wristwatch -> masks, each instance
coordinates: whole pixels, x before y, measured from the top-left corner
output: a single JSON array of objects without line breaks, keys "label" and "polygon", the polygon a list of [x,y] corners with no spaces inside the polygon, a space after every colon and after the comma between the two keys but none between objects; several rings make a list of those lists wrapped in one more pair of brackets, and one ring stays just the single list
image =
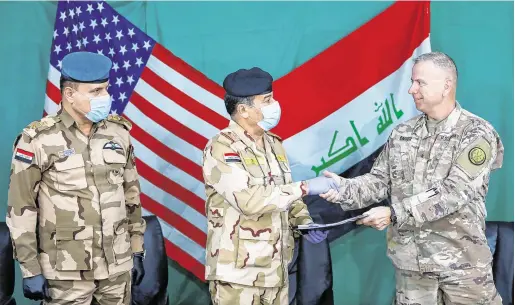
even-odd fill
[{"label": "wristwatch", "polygon": [[396,217],[395,211],[392,205],[389,206],[391,213],[390,219],[392,224],[396,224],[397,220],[397,215]]}]

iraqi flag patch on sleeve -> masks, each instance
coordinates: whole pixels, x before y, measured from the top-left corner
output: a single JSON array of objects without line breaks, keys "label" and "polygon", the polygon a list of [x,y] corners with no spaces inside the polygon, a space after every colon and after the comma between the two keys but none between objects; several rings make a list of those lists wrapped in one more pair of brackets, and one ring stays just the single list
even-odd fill
[{"label": "iraqi flag patch on sleeve", "polygon": [[236,153],[225,153],[224,155],[224,159],[226,163],[234,163],[241,162],[241,160],[240,156]]},{"label": "iraqi flag patch on sleeve", "polygon": [[15,153],[15,159],[26,163],[31,164],[34,156],[34,153],[23,150],[18,148]]}]

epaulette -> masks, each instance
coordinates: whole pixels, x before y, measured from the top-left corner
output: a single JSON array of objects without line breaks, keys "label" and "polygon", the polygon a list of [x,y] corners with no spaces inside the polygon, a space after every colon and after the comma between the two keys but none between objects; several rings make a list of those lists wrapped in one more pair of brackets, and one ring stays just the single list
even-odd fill
[{"label": "epaulette", "polygon": [[50,115],[45,117],[38,121],[34,121],[27,126],[27,127],[23,129],[23,132],[32,138],[36,137],[39,133],[50,128],[60,121],[59,117],[54,115]]},{"label": "epaulette", "polygon": [[119,115],[115,114],[111,114],[107,116],[107,121],[115,123],[122,125],[129,131],[130,131],[132,127],[132,123],[123,117]]},{"label": "epaulette", "polygon": [[217,141],[223,144],[230,145],[237,141],[239,141],[231,131],[221,131],[219,135]]},{"label": "epaulette", "polygon": [[282,142],[282,138],[279,136],[275,134],[268,131],[266,133],[270,136],[276,138],[281,142]]}]

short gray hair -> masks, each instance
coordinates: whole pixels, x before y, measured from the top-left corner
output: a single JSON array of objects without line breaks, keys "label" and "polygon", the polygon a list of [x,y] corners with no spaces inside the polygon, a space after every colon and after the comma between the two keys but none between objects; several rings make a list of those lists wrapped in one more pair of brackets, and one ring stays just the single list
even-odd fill
[{"label": "short gray hair", "polygon": [[433,62],[436,66],[440,68],[448,71],[452,76],[454,81],[456,82],[458,77],[458,73],[456,65],[454,61],[451,57],[444,53],[434,51],[436,52],[431,52],[423,54],[414,59],[414,64],[425,61],[429,61]]}]

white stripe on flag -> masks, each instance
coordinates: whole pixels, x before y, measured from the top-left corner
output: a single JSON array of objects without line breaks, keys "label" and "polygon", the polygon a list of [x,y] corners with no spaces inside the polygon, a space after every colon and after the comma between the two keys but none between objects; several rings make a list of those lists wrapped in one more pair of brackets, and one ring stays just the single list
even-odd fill
[{"label": "white stripe on flag", "polygon": [[205,195],[204,184],[185,172],[164,160],[133,137],[131,137],[132,144],[133,144],[136,157],[159,173],[192,192],[202,199],[205,199]]},{"label": "white stripe on flag", "polygon": [[207,138],[213,137],[219,130],[215,127],[186,110],[173,101],[169,99],[147,83],[142,79],[140,79],[135,88],[136,92],[156,107],[164,112],[185,126],[191,129],[197,133]]},{"label": "white stripe on flag", "polygon": [[54,67],[50,64],[49,66],[48,79],[55,87],[59,89],[60,87],[60,79],[61,73]]},{"label": "white stripe on flag", "polygon": [[48,95],[45,95],[45,98],[44,109],[47,114],[56,114],[60,107],[59,105],[48,97]]},{"label": "white stripe on flag", "polygon": [[224,117],[230,119],[225,108],[224,103],[222,99],[201,87],[173,69],[161,61],[153,55],[151,55],[147,63],[148,68],[179,90]]},{"label": "white stripe on flag", "polygon": [[[408,91],[410,84],[411,69],[413,64],[412,59],[416,56],[430,51],[430,42],[428,37],[413,51],[413,56],[406,60],[401,67],[351,101],[322,120],[311,126],[307,129],[284,141],[284,145],[289,157],[294,181],[308,179],[315,176],[312,166],[322,169],[326,169],[332,172],[341,173],[371,154],[384,144],[395,126],[419,114]],[[391,103],[390,93],[393,93],[396,108],[405,112],[398,120],[391,109],[392,124],[379,135],[377,129],[381,110],[376,112],[377,105],[384,104],[386,99]],[[350,124],[350,120],[354,121],[355,126],[361,138],[366,137],[370,142],[361,146]],[[355,143],[357,150],[339,160],[335,159],[349,149],[351,143]],[[342,150],[329,156],[329,147],[334,144],[333,151]],[[339,131],[333,144],[332,140],[335,131]],[[334,164],[327,166],[330,160],[336,160]],[[312,143],[307,148],[303,143]],[[306,149],[297,149],[302,146]]]},{"label": "white stripe on flag", "polygon": [[202,155],[202,151],[167,130],[147,116],[131,103],[128,103],[124,111],[124,113],[133,123],[168,147],[201,166]]},{"label": "white stripe on flag", "polygon": [[175,213],[205,233],[207,232],[207,222],[206,217],[188,205],[156,186],[146,179],[140,176],[139,180],[142,192],[143,193],[155,201],[159,203]]},{"label": "white stripe on flag", "polygon": [[[163,235],[164,239],[165,238],[186,252],[200,263],[205,265],[205,248],[199,245],[161,219],[162,218],[157,217],[160,223]],[[142,208],[142,214],[145,216],[155,215]]]}]

